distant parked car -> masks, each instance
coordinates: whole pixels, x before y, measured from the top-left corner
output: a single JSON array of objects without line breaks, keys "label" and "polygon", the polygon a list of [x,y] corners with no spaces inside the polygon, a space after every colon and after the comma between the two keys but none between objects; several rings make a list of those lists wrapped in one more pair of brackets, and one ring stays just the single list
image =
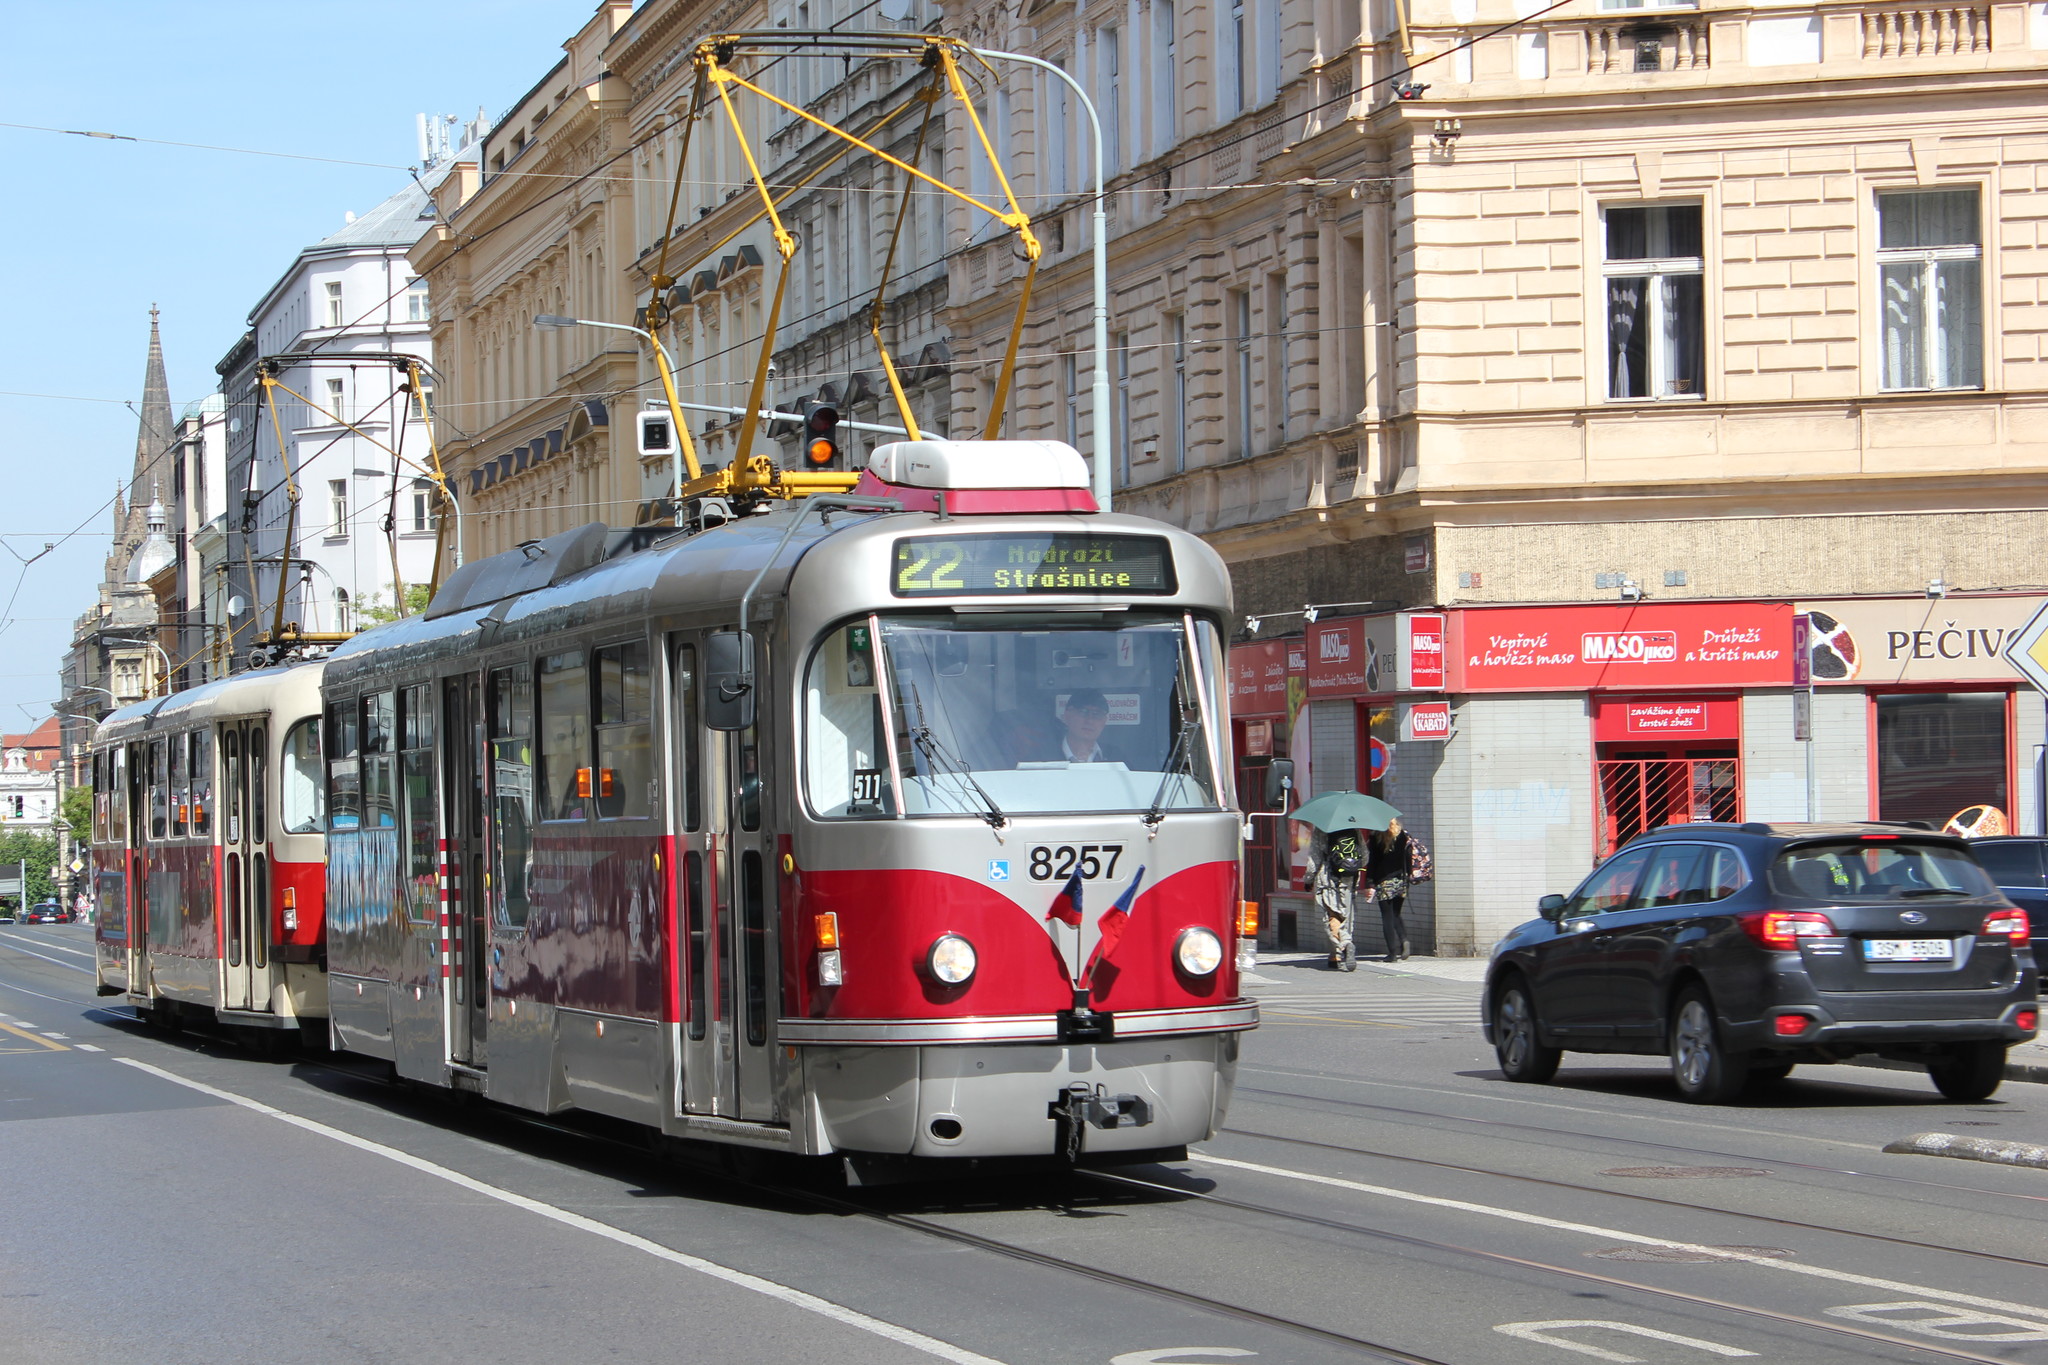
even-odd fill
[{"label": "distant parked car", "polygon": [[1482,1006],[1485,1030],[1510,1081],[1550,1080],[1564,1051],[1668,1054],[1677,1089],[1690,1101],[1727,1102],[1752,1078],[1781,1079],[1799,1063],[1831,1063],[1865,1053],[1923,1063],[1943,1095],[1966,1103],[1988,1097],[2002,1081],[2007,1048],[2038,1030],[2038,985],[2027,914],[2002,895],[1962,839],[1893,825],[1699,824],[1667,826],[1635,839],[1593,872],[1571,896],[1545,896],[1536,919],[1514,928],[1494,949]]},{"label": "distant parked car", "polygon": [[54,900],[47,900],[33,904],[22,918],[25,923],[64,923],[67,918],[61,904]]},{"label": "distant parked car", "polygon": [[2048,875],[2044,875],[2044,865],[2048,865],[2048,839],[2028,836],[1978,838],[1970,841],[1971,851],[2009,900],[2028,913],[2031,924],[2033,957],[2037,968],[2048,974]]}]

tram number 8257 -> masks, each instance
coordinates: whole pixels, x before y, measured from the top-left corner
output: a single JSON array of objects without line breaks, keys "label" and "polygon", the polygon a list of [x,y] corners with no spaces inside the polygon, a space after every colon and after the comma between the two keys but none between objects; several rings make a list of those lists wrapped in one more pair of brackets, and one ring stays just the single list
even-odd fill
[{"label": "tram number 8257", "polygon": [[1038,881],[1065,880],[1077,873],[1084,881],[1114,877],[1123,849],[1122,844],[1080,845],[1036,846],[1032,848],[1029,869],[1031,878]]}]

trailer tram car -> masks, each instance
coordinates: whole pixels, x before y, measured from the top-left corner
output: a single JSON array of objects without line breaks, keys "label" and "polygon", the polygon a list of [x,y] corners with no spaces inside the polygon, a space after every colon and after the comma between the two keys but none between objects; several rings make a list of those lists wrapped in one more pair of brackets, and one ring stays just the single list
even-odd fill
[{"label": "trailer tram car", "polygon": [[707,508],[677,529],[582,527],[461,568],[424,614],[367,631],[335,650],[326,669],[330,958],[335,1046],[392,1060],[399,1075],[546,1112],[578,1107],[646,1124],[674,1136],[850,1159],[853,1172],[912,1168],[909,1158],[1098,1158],[1175,1152],[1217,1130],[1231,1091],[1239,1034],[1257,1019],[1238,987],[1238,828],[1222,745],[1227,574],[1199,539],[1143,519],[1096,513],[1079,455],[1051,442],[904,442],[880,448],[854,497],[774,504],[722,521]]},{"label": "trailer tram car", "polygon": [[319,681],[323,663],[257,670],[117,710],[102,723],[94,740],[91,872],[96,901],[95,956],[99,994],[126,996],[146,1019],[172,1026],[188,1016],[270,1031],[311,1026],[324,1037],[327,994],[323,957],[324,828]]}]

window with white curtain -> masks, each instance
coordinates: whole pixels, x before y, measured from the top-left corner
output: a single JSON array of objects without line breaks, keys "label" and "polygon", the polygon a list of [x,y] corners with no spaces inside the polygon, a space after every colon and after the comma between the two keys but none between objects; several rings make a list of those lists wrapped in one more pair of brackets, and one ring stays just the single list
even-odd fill
[{"label": "window with white curtain", "polygon": [[339,281],[330,281],[324,283],[325,315],[325,327],[339,327],[344,325],[342,285]]},{"label": "window with white curtain", "polygon": [[346,480],[329,480],[331,527],[329,534],[331,538],[342,538],[347,536],[349,530],[348,485]]},{"label": "window with white curtain", "polygon": [[1973,188],[1962,190],[1888,192],[1877,195],[1879,226],[1877,258],[1882,326],[1882,388],[1886,391],[1982,387],[1983,379],[1982,272],[1983,251],[1978,192]]},{"label": "window with white curtain", "polygon": [[1612,399],[1697,398],[1703,393],[1704,321],[1702,210],[1698,203],[1608,208],[1605,213],[1606,255],[1604,268],[1607,321],[1608,396]]},{"label": "window with white curtain", "polygon": [[1219,92],[1219,109],[1224,118],[1233,117],[1244,110],[1246,103],[1245,94],[1247,70],[1247,19],[1246,0],[1228,0],[1224,23],[1219,38],[1223,48],[1222,75]]}]

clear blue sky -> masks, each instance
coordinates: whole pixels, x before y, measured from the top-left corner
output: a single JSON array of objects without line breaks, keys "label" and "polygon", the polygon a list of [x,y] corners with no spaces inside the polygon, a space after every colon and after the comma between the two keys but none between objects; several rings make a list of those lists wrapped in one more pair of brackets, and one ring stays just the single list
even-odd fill
[{"label": "clear blue sky", "polygon": [[[117,0],[89,6],[12,4],[0,26],[0,122],[379,163],[382,169],[0,128],[0,173],[9,189],[0,212],[0,412],[9,435],[0,463],[0,589],[0,732],[21,732],[50,712],[72,620],[94,600],[112,530],[107,501],[132,468],[141,391],[151,303],[158,305],[174,411],[215,388],[214,365],[242,333],[249,310],[301,250],[402,187],[417,156],[415,114],[499,115],[560,59],[560,44],[596,10],[596,0],[358,0],[343,6],[210,0]],[[37,554],[49,540],[58,546],[23,572],[17,558]]]}]

